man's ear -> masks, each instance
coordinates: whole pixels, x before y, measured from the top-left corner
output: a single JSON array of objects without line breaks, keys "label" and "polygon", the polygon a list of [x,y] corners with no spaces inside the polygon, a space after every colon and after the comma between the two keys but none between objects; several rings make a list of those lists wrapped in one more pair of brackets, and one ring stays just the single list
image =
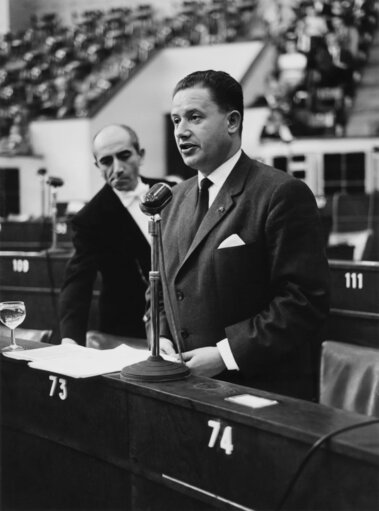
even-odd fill
[{"label": "man's ear", "polygon": [[141,159],[144,159],[145,155],[145,149],[143,148],[141,148],[139,152],[139,157],[140,155]]},{"label": "man's ear", "polygon": [[99,167],[99,165],[96,159],[94,160],[94,164],[98,169]]},{"label": "man's ear", "polygon": [[236,110],[234,110],[228,113],[228,132],[232,134],[239,131],[240,126],[241,122],[241,114]]}]

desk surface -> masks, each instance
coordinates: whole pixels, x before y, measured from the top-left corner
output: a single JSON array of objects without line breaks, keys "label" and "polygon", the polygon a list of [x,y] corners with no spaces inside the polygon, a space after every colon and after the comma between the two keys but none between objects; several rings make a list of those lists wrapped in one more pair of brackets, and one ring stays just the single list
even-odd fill
[{"label": "desk surface", "polygon": [[[292,476],[311,445],[320,437],[340,428],[367,421],[368,417],[336,410],[320,405],[214,380],[192,376],[182,381],[163,383],[136,383],[123,381],[119,373],[88,379],[71,379],[32,369],[25,363],[0,356],[2,421],[2,489],[3,509],[119,509],[168,511],[224,509],[275,509]],[[314,454],[290,495],[287,503],[290,509],[360,510],[377,509],[379,502],[379,425],[372,425],[341,434]],[[258,409],[252,409],[226,401],[226,397],[245,393],[277,400],[278,404]],[[26,341],[20,341],[26,346],[36,346]]]}]

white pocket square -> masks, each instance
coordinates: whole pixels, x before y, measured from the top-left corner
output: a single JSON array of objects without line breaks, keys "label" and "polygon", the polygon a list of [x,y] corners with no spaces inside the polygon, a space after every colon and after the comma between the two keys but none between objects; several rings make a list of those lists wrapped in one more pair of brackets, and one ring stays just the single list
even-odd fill
[{"label": "white pocket square", "polygon": [[230,236],[222,241],[218,248],[219,249],[228,248],[245,245],[245,243],[237,234],[233,234]]}]

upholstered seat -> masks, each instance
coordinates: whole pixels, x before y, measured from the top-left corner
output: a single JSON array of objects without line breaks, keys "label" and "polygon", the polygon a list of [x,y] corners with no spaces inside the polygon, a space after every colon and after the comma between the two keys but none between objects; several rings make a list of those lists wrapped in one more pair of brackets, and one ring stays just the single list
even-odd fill
[{"label": "upholstered seat", "polygon": [[338,342],[325,341],[322,348],[320,380],[320,403],[329,406],[367,415],[379,416],[379,349],[371,348]]}]

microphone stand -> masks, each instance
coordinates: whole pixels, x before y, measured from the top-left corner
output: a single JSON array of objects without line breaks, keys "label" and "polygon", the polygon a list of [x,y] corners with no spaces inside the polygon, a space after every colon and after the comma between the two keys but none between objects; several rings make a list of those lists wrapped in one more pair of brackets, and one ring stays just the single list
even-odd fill
[{"label": "microphone stand", "polygon": [[63,180],[59,178],[49,178],[48,183],[50,187],[50,209],[52,225],[52,243],[47,252],[57,252],[62,250],[58,248],[57,239],[57,188],[63,185]]},{"label": "microphone stand", "polygon": [[160,281],[159,262],[161,239],[161,217],[158,213],[149,217],[149,233],[152,238],[151,261],[151,270],[149,273],[149,278],[151,293],[152,332],[153,334],[151,350],[151,354],[147,360],[124,367],[121,372],[121,376],[123,379],[135,381],[159,382],[179,380],[189,376],[190,371],[184,363],[174,362],[166,360],[160,355],[159,336],[159,285]]},{"label": "microphone stand", "polygon": [[47,173],[46,169],[42,168],[37,171],[37,173],[40,177],[41,198],[41,216],[42,220],[45,218],[46,214],[46,181],[45,177]]},{"label": "microphone stand", "polygon": [[52,186],[51,189],[51,207],[52,229],[52,243],[50,249],[49,247],[49,251],[54,252],[52,251],[57,251],[57,234],[56,230],[57,220],[57,191],[56,187]]}]

